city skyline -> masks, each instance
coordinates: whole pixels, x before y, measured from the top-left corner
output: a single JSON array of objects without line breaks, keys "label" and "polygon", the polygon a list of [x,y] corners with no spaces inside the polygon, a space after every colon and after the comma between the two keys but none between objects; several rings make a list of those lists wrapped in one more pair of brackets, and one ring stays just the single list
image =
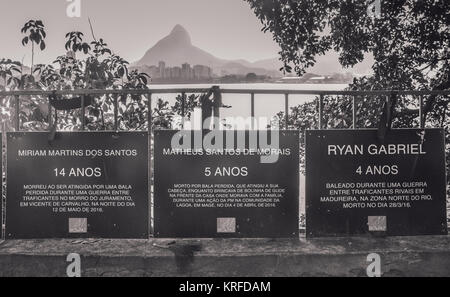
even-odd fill
[{"label": "city skyline", "polygon": [[179,66],[167,66],[165,61],[159,61],[158,65],[147,65],[147,72],[153,80],[161,79],[182,80],[194,80],[211,79],[213,76],[213,72],[211,68],[205,65],[201,65],[197,64],[192,66],[186,62]]}]

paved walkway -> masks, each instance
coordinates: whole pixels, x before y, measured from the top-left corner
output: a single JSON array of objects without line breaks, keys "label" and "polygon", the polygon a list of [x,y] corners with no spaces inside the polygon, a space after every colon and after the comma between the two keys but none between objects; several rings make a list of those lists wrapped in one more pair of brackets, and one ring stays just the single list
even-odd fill
[{"label": "paved walkway", "polygon": [[421,236],[416,237],[364,238],[333,238],[286,240],[248,239],[203,239],[199,240],[177,239],[122,240],[112,239],[17,240],[0,242],[0,276],[66,276],[66,258],[69,253],[78,253],[81,257],[82,276],[308,276],[366,276],[367,258],[368,253],[378,253],[381,258],[382,276],[450,276],[450,236]]}]

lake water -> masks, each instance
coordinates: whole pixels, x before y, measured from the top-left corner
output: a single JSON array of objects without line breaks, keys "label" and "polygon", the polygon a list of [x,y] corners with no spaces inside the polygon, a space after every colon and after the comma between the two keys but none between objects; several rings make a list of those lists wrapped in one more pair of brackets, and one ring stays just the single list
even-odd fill
[{"label": "lake water", "polygon": [[[297,90],[342,90],[348,86],[347,84],[287,84],[265,83],[255,83],[251,84],[218,84],[221,89],[280,89]],[[275,95],[255,94],[255,117],[262,117],[270,119],[279,112],[284,110],[284,94]],[[226,109],[221,109],[221,116],[222,118],[240,116],[245,117],[250,116],[251,108],[250,94],[223,94],[223,103],[233,107]],[[212,84],[175,84],[171,85],[167,84],[149,85],[150,88],[155,89],[180,88],[209,88]],[[289,107],[298,105],[314,99],[316,95],[289,95]],[[167,101],[172,105],[175,101],[176,94],[155,94],[153,98],[160,98]]]}]

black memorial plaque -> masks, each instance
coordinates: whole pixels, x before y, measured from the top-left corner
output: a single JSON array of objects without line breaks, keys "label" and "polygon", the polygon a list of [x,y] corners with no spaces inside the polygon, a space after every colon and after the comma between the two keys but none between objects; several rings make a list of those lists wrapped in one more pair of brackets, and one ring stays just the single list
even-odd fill
[{"label": "black memorial plaque", "polygon": [[367,129],[363,130],[306,130],[306,231],[308,237],[374,234],[397,235],[416,235],[447,234],[446,209],[446,192],[444,134],[443,129],[395,129],[388,132],[384,141],[380,142],[377,137],[377,130]]},{"label": "black memorial plaque", "polygon": [[[161,130],[155,132],[155,190],[154,203],[155,237],[180,237],[209,238],[214,237],[281,238],[298,237],[299,157],[298,131],[279,131],[279,150],[271,151],[279,157],[274,163],[262,163],[261,157],[267,150],[251,149],[248,143],[233,149],[209,149],[200,145],[200,150],[181,150],[181,154],[171,150],[171,140],[177,131]],[[228,145],[224,132],[223,137],[224,148]],[[229,130],[236,139],[239,132]],[[244,134],[248,140],[250,134],[247,130]],[[193,140],[195,132],[188,131]]]},{"label": "black memorial plaque", "polygon": [[148,133],[132,132],[58,132],[54,140],[49,142],[47,132],[7,133],[7,190],[6,213],[6,238],[60,238],[83,237],[114,238],[147,238],[149,226],[148,189]]}]

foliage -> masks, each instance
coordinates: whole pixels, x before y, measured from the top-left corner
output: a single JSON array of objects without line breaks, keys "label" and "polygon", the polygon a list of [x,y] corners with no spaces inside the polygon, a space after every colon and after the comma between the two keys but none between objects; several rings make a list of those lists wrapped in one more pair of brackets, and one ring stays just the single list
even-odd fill
[{"label": "foliage", "polygon": [[46,38],[46,34],[43,22],[40,20],[30,20],[22,27],[21,32],[28,35],[22,39],[22,45],[24,46],[31,42],[32,48],[32,54],[31,73],[33,69],[34,59],[34,45],[36,44],[42,52],[46,47],[44,39]]},{"label": "foliage", "polygon": [[302,0],[246,0],[262,23],[264,32],[270,31],[281,49],[280,53],[281,59],[284,63],[284,70],[290,72],[292,64],[299,75],[303,74],[308,67],[314,65],[316,57],[332,50],[339,52],[339,62],[346,67],[351,67],[364,59],[364,54],[369,52],[373,54],[375,62],[373,66],[375,81],[374,87],[390,89],[423,88],[434,88],[443,83],[448,84],[449,63],[450,21],[448,14],[450,10],[450,2],[445,0],[431,0],[417,1],[409,0],[381,1],[381,18],[374,18],[367,13],[368,2],[364,0],[349,1],[333,0],[329,1],[321,0],[316,1]]},{"label": "foliage", "polygon": [[[57,57],[53,63],[48,65],[40,64],[31,69],[31,74],[25,74],[26,67],[21,62],[4,59],[0,60],[0,89],[5,90],[22,90],[31,89],[54,90],[91,89],[146,89],[150,77],[146,74],[128,70],[128,62],[113,52],[102,38],[86,43],[83,32],[67,32],[65,48],[69,53]],[[86,108],[86,128],[91,129],[113,129],[114,103],[117,99],[119,127],[130,129],[142,129],[146,124],[146,114],[147,104],[142,96],[130,94],[118,97],[110,96],[99,96],[94,98],[92,105]],[[49,126],[50,118],[48,98],[39,96],[20,96],[20,113],[21,129],[34,130],[42,130]],[[46,32],[42,21],[29,20],[22,28],[22,33],[29,34],[22,39],[22,45],[30,43],[39,46],[41,50],[45,50],[45,42]],[[58,111],[58,129],[77,130],[81,125],[81,110]],[[7,97],[1,99],[0,113],[3,121],[10,131],[13,122],[15,98]],[[84,57],[80,59],[76,55]]]},{"label": "foliage", "polygon": [[25,45],[30,41],[39,45],[41,50],[44,50],[46,46],[44,40],[46,37],[46,33],[45,31],[43,22],[40,20],[31,20],[25,24],[21,30],[22,34],[28,34],[28,36],[25,36],[22,40],[22,44]]}]

